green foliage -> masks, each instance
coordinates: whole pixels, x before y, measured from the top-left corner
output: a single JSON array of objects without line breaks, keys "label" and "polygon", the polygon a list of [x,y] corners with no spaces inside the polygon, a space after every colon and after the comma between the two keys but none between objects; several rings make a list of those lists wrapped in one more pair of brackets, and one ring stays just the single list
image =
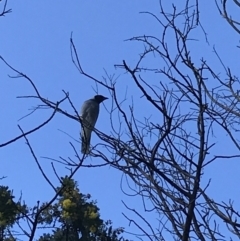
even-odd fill
[{"label": "green foliage", "polygon": [[7,186],[0,186],[0,229],[5,228],[12,225],[15,221],[16,217],[19,212],[19,209],[18,204],[13,201],[14,196],[13,196],[11,191],[10,190],[9,191]]},{"label": "green foliage", "polygon": [[[119,241],[124,239],[120,237],[123,232],[123,228],[113,229],[111,221],[104,222],[100,217],[99,209],[96,204],[96,202],[91,200],[91,196],[82,194],[78,188],[77,183],[71,179],[67,177],[62,178],[62,186],[57,189],[58,196],[53,203],[49,203],[45,202],[40,205],[40,201],[32,208],[14,202],[12,192],[8,190],[8,187],[0,186],[0,240],[9,241],[14,241],[17,239],[11,234],[15,232],[11,232],[10,227],[14,230],[16,222],[19,225],[26,220],[32,220],[31,223],[36,227],[29,230],[39,229],[49,230],[41,236],[37,241],[74,241],[78,240],[85,241]],[[32,231],[23,231],[29,238]],[[36,232],[32,234],[35,236]]]},{"label": "green foliage", "polygon": [[17,216],[20,212],[21,208],[19,203],[15,203],[13,199],[14,197],[12,194],[12,193],[8,188],[7,186],[0,186],[0,240],[15,240],[12,238],[11,237],[7,238],[5,233],[6,229],[6,228],[10,227],[15,223]]},{"label": "green foliage", "polygon": [[39,220],[42,224],[47,223],[55,228],[52,234],[45,234],[40,237],[39,241],[60,241],[67,240],[71,241],[78,240],[87,240],[91,241],[100,240],[115,241],[123,239],[118,236],[123,233],[123,228],[117,229],[113,229],[111,221],[104,222],[100,217],[99,209],[96,204],[96,202],[90,200],[91,196],[81,194],[77,186],[77,183],[71,179],[66,178],[62,178],[62,188],[58,187],[59,195],[58,199],[56,203],[47,207],[42,214]]}]

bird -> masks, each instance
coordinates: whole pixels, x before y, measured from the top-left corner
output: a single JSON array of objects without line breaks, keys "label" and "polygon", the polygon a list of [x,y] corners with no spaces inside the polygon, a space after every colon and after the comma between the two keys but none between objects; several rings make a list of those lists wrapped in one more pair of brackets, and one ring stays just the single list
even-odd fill
[{"label": "bird", "polygon": [[81,131],[81,138],[82,142],[81,151],[84,154],[89,154],[90,142],[91,138],[91,134],[93,130],[99,115],[100,103],[107,99],[109,99],[108,98],[101,95],[95,95],[92,99],[86,100],[82,105],[80,113],[81,122],[82,126]]}]

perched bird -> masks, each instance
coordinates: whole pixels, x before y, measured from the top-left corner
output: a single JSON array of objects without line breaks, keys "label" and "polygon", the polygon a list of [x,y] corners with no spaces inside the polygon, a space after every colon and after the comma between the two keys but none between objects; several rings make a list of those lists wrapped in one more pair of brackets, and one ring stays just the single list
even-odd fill
[{"label": "perched bird", "polygon": [[84,154],[88,154],[89,152],[91,136],[91,133],[96,123],[99,113],[100,103],[107,99],[109,99],[108,98],[101,95],[97,95],[90,99],[84,102],[81,108],[80,117],[82,121],[81,135],[82,145],[81,152]]}]

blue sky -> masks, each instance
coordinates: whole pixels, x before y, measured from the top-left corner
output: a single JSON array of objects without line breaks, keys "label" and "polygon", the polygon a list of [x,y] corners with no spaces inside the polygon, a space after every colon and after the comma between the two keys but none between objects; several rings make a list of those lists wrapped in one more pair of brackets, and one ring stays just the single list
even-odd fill
[{"label": "blue sky", "polygon": [[[71,61],[70,50],[70,36],[72,32],[74,41],[84,70],[99,79],[105,75],[104,68],[108,73],[118,75],[119,96],[123,97],[128,87],[129,103],[131,103],[130,97],[134,95],[136,114],[140,116],[150,116],[152,111],[140,97],[139,91],[133,85],[130,77],[123,72],[114,68],[114,64],[120,64],[124,58],[130,66],[135,64],[142,49],[142,44],[123,41],[133,36],[147,34],[160,35],[161,31],[155,20],[148,15],[139,13],[145,10],[157,14],[159,10],[158,1],[153,0],[89,1],[58,1],[58,3],[43,1],[20,0],[16,1],[10,0],[9,5],[13,12],[0,19],[0,54],[13,66],[20,71],[28,75],[35,83],[42,95],[56,101],[63,96],[62,90],[68,91],[75,107],[79,109],[83,101],[90,98],[94,95],[94,83],[80,75]],[[7,185],[13,190],[16,197],[22,193],[24,198],[29,205],[35,205],[37,200],[47,201],[52,195],[52,191],[40,174],[24,140],[19,140],[14,143],[1,149],[0,154],[1,165],[0,176],[8,176],[1,181],[1,185]],[[121,213],[126,211],[122,205],[121,200],[142,210],[141,200],[123,195],[120,189],[121,174],[112,168],[81,168],[75,177],[80,189],[84,193],[90,193],[98,202],[103,219],[112,219],[115,227],[123,226],[132,232],[132,226],[128,228],[128,224]],[[20,134],[18,123],[26,131],[45,120],[52,112],[42,110],[20,121],[37,102],[29,99],[16,99],[17,96],[33,94],[33,90],[27,81],[23,79],[10,79],[7,75],[13,74],[4,64],[0,62],[0,93],[2,98],[0,105],[3,114],[0,144]],[[212,51],[214,45],[229,66],[236,72],[239,68],[235,56],[238,39],[237,35],[218,13],[212,0],[207,6],[200,5],[201,21],[208,35],[209,45],[202,41],[205,35],[199,30],[195,31],[194,37],[202,40],[193,42],[191,50],[197,61],[204,56],[220,73],[224,72]],[[47,174],[57,183],[51,168],[50,162],[40,157],[46,156],[54,158],[73,156],[73,152],[69,144],[70,138],[58,130],[60,129],[68,133],[77,139],[80,127],[78,123],[67,119],[59,114],[51,123],[29,137],[32,146]],[[236,185],[239,181],[239,167],[236,160],[221,160],[213,164],[205,170],[206,177],[205,181],[212,178],[212,184],[209,189],[212,195],[222,200],[237,199]],[[108,114],[103,105],[96,128],[109,134],[109,124]],[[227,136],[223,133],[218,133],[216,152],[223,152],[226,146]],[[61,175],[67,175],[67,170],[62,166],[55,166]],[[107,91],[99,86],[99,94],[108,95]],[[101,160],[87,159],[87,163],[97,163]],[[97,144],[98,138],[93,134],[92,142]],[[170,10],[170,0],[165,9]],[[110,105],[106,100],[105,104],[108,109]],[[169,45],[173,44],[169,38]],[[77,148],[79,143],[74,143]]]}]

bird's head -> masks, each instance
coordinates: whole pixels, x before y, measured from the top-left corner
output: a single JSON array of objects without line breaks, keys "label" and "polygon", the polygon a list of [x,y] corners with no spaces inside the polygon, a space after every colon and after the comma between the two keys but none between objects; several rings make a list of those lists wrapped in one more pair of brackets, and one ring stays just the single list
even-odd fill
[{"label": "bird's head", "polygon": [[107,99],[108,99],[108,98],[101,95],[96,95],[95,97],[94,95],[94,100],[100,104],[102,102]]}]

